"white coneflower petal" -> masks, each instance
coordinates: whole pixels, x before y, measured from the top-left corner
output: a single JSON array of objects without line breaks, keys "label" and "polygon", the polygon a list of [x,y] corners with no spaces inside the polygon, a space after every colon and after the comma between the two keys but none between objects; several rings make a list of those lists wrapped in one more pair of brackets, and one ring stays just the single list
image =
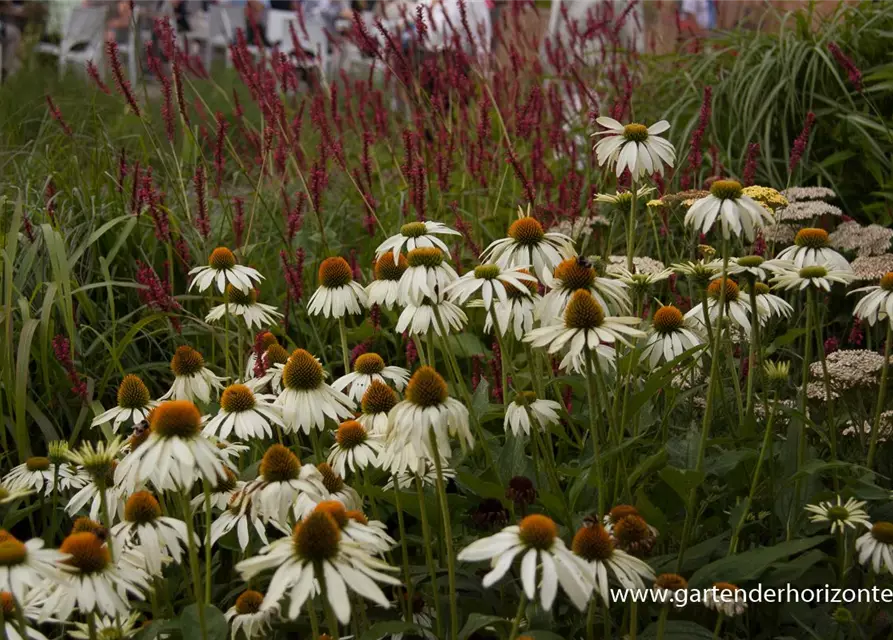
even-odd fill
[{"label": "white coneflower petal", "polygon": [[206,322],[219,322],[227,313],[232,316],[242,318],[249,330],[267,328],[276,325],[279,318],[283,317],[276,307],[258,302],[256,289],[251,289],[247,293],[227,284],[226,294],[227,302],[212,308],[205,318]]},{"label": "white coneflower petal", "polygon": [[858,555],[859,562],[866,566],[870,566],[875,574],[882,574],[885,570],[888,574],[893,573],[893,523],[887,522],[877,522],[872,525],[868,531],[856,540],[855,549]]},{"label": "white coneflower petal", "polygon": [[686,327],[684,315],[675,307],[671,305],[661,307],[656,311],[652,320],[652,327],[642,352],[641,359],[647,362],[650,368],[655,368],[662,362],[671,362],[686,352],[704,343],[702,336]]},{"label": "white coneflower petal", "polygon": [[247,293],[254,285],[262,280],[263,276],[253,268],[238,265],[232,251],[224,247],[218,247],[211,254],[209,258],[209,265],[194,268],[189,271],[189,275],[192,279],[189,288],[197,287],[201,292],[214,285],[221,294],[225,293],[227,284]]},{"label": "white coneflower petal", "polygon": [[426,221],[424,222],[413,222],[407,223],[402,226],[399,234],[392,236],[378,246],[376,250],[376,259],[390,251],[396,263],[400,253],[404,248],[408,252],[418,248],[436,248],[448,254],[449,249],[444,242],[437,235],[462,235],[440,222]]},{"label": "white coneflower petal", "polygon": [[842,255],[830,247],[829,233],[821,228],[805,228],[799,230],[795,236],[793,245],[781,251],[777,256],[778,260],[790,261],[797,269],[813,266],[825,266],[837,270],[853,272],[852,266]]},{"label": "white coneflower petal", "polygon": [[355,402],[359,402],[373,381],[390,382],[399,392],[404,388],[409,377],[409,372],[401,367],[395,366],[388,366],[378,353],[364,353],[357,357],[353,366],[353,371],[332,382],[332,388],[338,391],[344,391]]},{"label": "white coneflower petal", "polygon": [[[516,436],[529,435],[532,425],[539,429],[544,429],[551,425],[560,423],[559,412],[562,406],[557,402],[546,399],[538,398],[534,392],[527,391],[517,395],[514,401],[507,405],[504,420],[504,427],[506,432],[510,431]],[[531,419],[535,424],[531,425]]]},{"label": "white coneflower petal", "polygon": [[323,430],[327,418],[336,422],[346,419],[352,415],[354,404],[348,396],[325,383],[325,372],[317,359],[306,350],[296,349],[289,358],[283,369],[282,375],[283,391],[276,397],[275,405],[281,409],[286,431],[291,432],[303,431],[307,435],[312,429]]},{"label": "white coneflower petal", "polygon": [[844,532],[848,529],[856,530],[860,526],[871,527],[867,513],[864,509],[865,502],[849,498],[844,504],[838,494],[836,502],[824,501],[817,504],[810,504],[805,507],[806,511],[811,513],[810,521],[814,523],[828,523],[832,534],[836,532]]},{"label": "white coneflower petal", "polygon": [[867,320],[872,326],[882,319],[893,320],[893,272],[887,272],[880,280],[878,285],[859,288],[851,291],[849,295],[856,293],[866,293],[856,305],[853,314],[863,320]]},{"label": "white coneflower petal", "polygon": [[665,165],[673,167],[676,159],[673,145],[658,135],[670,129],[670,124],[664,119],[650,126],[634,123],[624,125],[612,118],[603,116],[596,119],[597,123],[607,130],[591,134],[595,136],[606,136],[597,141],[595,148],[599,166],[615,167],[616,175],[621,176],[628,168],[634,180],[653,173],[663,174]]},{"label": "white coneflower petal", "polygon": [[171,361],[171,369],[175,376],[174,382],[170,389],[158,400],[187,400],[193,402],[211,403],[212,394],[223,390],[223,382],[225,378],[218,377],[206,368],[203,356],[196,350],[188,346],[179,346],[176,351]]},{"label": "white coneflower petal", "polygon": [[775,221],[772,214],[763,206],[744,194],[740,183],[732,180],[717,180],[711,186],[711,194],[696,201],[687,211],[684,220],[685,224],[693,227],[705,234],[711,229],[716,221],[720,222],[723,237],[728,240],[732,235],[739,236],[744,235],[751,243],[755,237],[755,230]]},{"label": "white coneflower petal", "polygon": [[272,404],[275,397],[271,395],[255,394],[247,385],[235,384],[226,388],[221,397],[221,407],[217,415],[207,422],[203,430],[203,435],[228,439],[231,433],[241,440],[269,438],[273,437],[272,424],[284,429],[284,423],[279,408]]},{"label": "white coneflower petal", "polygon": [[330,318],[340,318],[347,314],[359,314],[367,304],[367,297],[366,290],[358,283],[353,280],[353,272],[347,261],[339,257],[330,257],[321,262],[318,274],[319,286],[308,302],[308,313],[312,315],[320,315]]},{"label": "white coneflower petal", "polygon": [[111,421],[116,431],[121,425],[136,424],[146,419],[150,411],[157,406],[157,402],[151,399],[147,388],[141,379],[136,375],[128,374],[123,379],[117,391],[117,405],[95,417],[92,422],[92,426],[97,426]]},{"label": "white coneflower petal", "polygon": [[614,540],[602,524],[596,523],[582,526],[576,533],[572,543],[573,558],[583,571],[588,571],[587,577],[591,582],[595,591],[607,604],[609,601],[608,576],[615,578],[625,589],[644,589],[647,582],[654,581],[655,574],[648,564],[642,560],[616,547]]}]

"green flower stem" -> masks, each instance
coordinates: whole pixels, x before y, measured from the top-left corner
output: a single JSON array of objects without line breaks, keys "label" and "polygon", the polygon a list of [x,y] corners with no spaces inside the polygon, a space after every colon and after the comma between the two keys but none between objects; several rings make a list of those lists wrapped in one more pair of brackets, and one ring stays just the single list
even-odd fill
[{"label": "green flower stem", "polygon": [[[719,367],[722,329],[725,307],[725,279],[727,278],[729,257],[728,240],[724,238],[722,244],[723,265],[720,280],[722,284],[718,301],[719,309],[711,356],[711,365],[695,470],[698,473],[702,472],[709,438],[714,398],[719,377]],[[693,487],[690,492],[686,510],[686,514],[682,532],[676,570],[680,571],[695,518],[697,494],[697,487]],[[705,291],[703,314],[706,322],[709,316]]]},{"label": "green flower stem", "polygon": [[595,624],[597,604],[597,597],[591,597],[587,608],[586,629],[586,636],[587,640],[595,640],[596,637],[595,632]]},{"label": "green flower stem", "polygon": [[446,548],[449,590],[449,596],[451,620],[450,637],[454,640],[458,637],[458,611],[456,590],[455,559],[453,549],[453,538],[451,528],[451,519],[443,475],[441,458],[438,448],[437,438],[433,429],[429,429],[429,440],[433,454],[436,473],[436,485],[442,516],[442,523]]},{"label": "green flower stem", "polygon": [[[100,512],[103,526],[105,527],[106,531],[111,532],[112,524],[108,508],[105,482],[101,479],[95,479],[100,499]],[[114,560],[114,554],[113,545],[108,545],[109,556],[111,560]]]},{"label": "green flower stem", "polygon": [[437,575],[433,557],[433,547],[430,528],[428,521],[424,491],[421,479],[418,475],[415,475],[416,488],[419,502],[420,514],[426,559],[427,564],[432,585],[432,591],[435,607],[436,632],[437,638],[443,638],[441,609],[440,600],[437,587]]},{"label": "green flower stem", "polygon": [[416,352],[420,359],[421,364],[424,366],[428,365],[428,361],[422,345],[418,337],[414,335],[411,338],[415,346]]},{"label": "green flower stem", "polygon": [[714,640],[720,638],[720,634],[722,625],[724,620],[724,614],[719,611],[713,635]]},{"label": "green flower stem", "polygon": [[509,640],[514,640],[519,637],[520,625],[525,613],[527,604],[527,598],[526,593],[522,590],[520,597],[517,611],[513,621],[511,630],[509,636]]},{"label": "green flower stem", "polygon": [[729,548],[727,555],[731,555],[736,553],[740,534],[753,501],[759,482],[760,475],[764,461],[771,444],[773,429],[773,424],[776,412],[778,395],[775,391],[769,410],[769,416],[765,429],[760,451],[754,472],[748,496],[746,500],[740,517],[732,535]]},{"label": "green flower stem", "polygon": [[887,318],[887,323],[884,354],[884,364],[882,369],[880,386],[875,409],[870,442],[867,460],[867,467],[872,470],[879,437],[881,418],[885,404],[891,344],[893,340],[893,319]]},{"label": "green flower stem", "polygon": [[325,614],[329,635],[335,640],[339,640],[340,636],[339,623],[328,600],[327,586],[324,571],[321,570],[321,566],[317,565],[315,573],[318,577],[320,585],[320,598],[322,602]]},{"label": "green flower stem", "polygon": [[315,607],[313,604],[312,600],[308,600],[308,608],[307,606],[308,614],[309,619],[310,617],[311,631],[313,640],[319,640],[320,636],[319,623]]},{"label": "green flower stem", "polygon": [[55,463],[53,471],[53,480],[51,498],[51,525],[46,537],[45,542],[47,545],[51,545],[57,529],[58,523],[58,508],[57,510],[58,500],[59,474],[60,464]]},{"label": "green flower stem", "polygon": [[345,323],[344,320],[344,316],[338,318],[338,323],[344,369],[344,375],[350,374],[350,362]]},{"label": "green flower stem", "polygon": [[670,606],[669,603],[664,603],[661,607],[657,624],[657,629],[656,636],[657,640],[663,640],[665,636],[666,628]]},{"label": "green flower stem", "polygon": [[633,258],[635,239],[635,229],[637,202],[637,185],[636,180],[632,180],[630,188],[631,190],[631,201],[627,227],[627,269],[633,273],[634,265]]},{"label": "green flower stem", "polygon": [[759,315],[756,290],[756,279],[750,275],[749,280],[749,294],[751,310],[752,327],[750,339],[749,362],[746,392],[746,415],[752,418],[753,412],[754,382],[759,372],[762,354],[760,348],[760,328]]},{"label": "green flower stem", "polygon": [[[506,407],[509,403],[509,390],[508,383],[509,371],[511,365],[499,327],[495,314],[491,307],[490,314],[493,324],[493,332],[500,351],[500,361],[501,379],[503,399],[503,403]],[[514,383],[514,375],[512,377]]]},{"label": "green flower stem", "polygon": [[806,339],[804,343],[804,349],[801,384],[800,410],[801,416],[797,422],[798,426],[797,437],[797,462],[796,469],[798,476],[795,482],[794,497],[787,520],[786,529],[786,541],[792,540],[793,528],[799,508],[803,480],[799,475],[805,460],[806,444],[807,398],[807,392],[809,380],[809,367],[811,359],[811,350],[812,342],[811,337],[813,322],[813,306],[812,302],[813,292],[812,287],[807,287],[806,318]]},{"label": "green flower stem", "polygon": [[231,377],[231,368],[229,342],[229,328],[230,320],[228,298],[224,290],[224,302],[225,310],[224,315],[225,319],[224,332],[223,349],[225,357],[225,366],[227,379]]},{"label": "green flower stem", "polygon": [[599,432],[596,403],[595,378],[593,371],[592,359],[597,356],[587,352],[586,358],[587,398],[589,412],[590,434],[592,440],[594,461],[593,469],[595,473],[598,497],[597,501],[599,517],[604,514],[605,500],[605,491],[603,471],[601,463],[601,455],[599,449]]},{"label": "green flower stem", "polygon": [[187,529],[187,542],[193,586],[193,593],[198,612],[200,631],[200,637],[204,640],[208,639],[205,609],[205,605],[201,597],[202,593],[200,581],[201,571],[200,573],[198,553],[195,542],[195,536],[193,518],[189,497],[186,491],[182,490],[179,494],[183,514]]},{"label": "green flower stem", "polygon": [[[813,306],[814,329],[816,336],[816,345],[820,360],[823,376],[823,384],[826,396],[827,415],[825,422],[828,426],[828,435],[832,462],[837,462],[838,458],[837,449],[837,436],[835,418],[835,405],[832,394],[831,385],[824,345],[822,326],[817,298],[814,294],[812,302]],[[839,480],[836,467],[831,470],[834,491],[839,491]]]},{"label": "green flower stem", "polygon": [[402,562],[404,577],[404,581],[407,591],[407,600],[408,606],[404,607],[405,619],[407,623],[412,623],[412,605],[414,594],[414,590],[409,569],[408,543],[407,543],[404,517],[397,480],[394,477],[394,485],[395,503],[397,514],[402,556]]},{"label": "green flower stem", "polygon": [[206,524],[205,540],[205,602],[211,603],[211,575],[212,555],[211,532],[212,519],[211,500],[211,493],[208,481],[204,480],[203,486],[205,513],[205,526]]}]

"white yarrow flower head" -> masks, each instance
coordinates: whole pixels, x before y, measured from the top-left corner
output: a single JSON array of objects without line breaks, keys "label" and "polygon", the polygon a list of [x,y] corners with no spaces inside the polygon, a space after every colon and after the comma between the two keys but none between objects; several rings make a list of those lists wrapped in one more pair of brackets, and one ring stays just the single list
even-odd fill
[{"label": "white yarrow flower head", "polygon": [[507,405],[504,420],[504,427],[506,432],[511,431],[514,436],[529,435],[532,428],[543,430],[551,425],[558,424],[560,420],[559,413],[561,407],[558,402],[537,397],[536,393],[532,391],[525,391],[516,395],[515,399]]},{"label": "white yarrow flower head", "polygon": [[340,424],[335,434],[335,441],[330,450],[327,460],[337,474],[345,477],[347,468],[353,472],[364,469],[368,466],[376,466],[379,454],[383,447],[383,436],[372,435],[356,420],[349,420]]},{"label": "white yarrow flower head", "polygon": [[713,584],[712,588],[706,590],[706,594],[704,606],[709,609],[714,610],[730,618],[743,614],[747,608],[746,592],[734,584],[725,582],[718,582]]},{"label": "white yarrow flower head", "polygon": [[[111,532],[116,550],[137,550],[145,562],[144,567],[151,576],[161,576],[165,564],[169,561],[180,564],[188,547],[188,540],[186,523],[175,518],[163,516],[160,504],[152,494],[146,491],[138,491],[129,497],[124,508],[124,520],[112,527]],[[193,540],[196,545],[201,544],[198,536],[193,532]]]},{"label": "white yarrow flower head", "polygon": [[171,369],[175,377],[174,382],[168,391],[159,400],[184,400],[195,402],[210,403],[212,399],[212,392],[222,391],[224,378],[216,376],[205,366],[205,362],[201,353],[191,347],[185,345],[178,347],[171,361]]},{"label": "white yarrow flower head", "polygon": [[610,604],[609,577],[614,577],[625,589],[644,589],[647,582],[655,580],[655,574],[646,562],[616,547],[616,541],[601,523],[596,522],[591,524],[586,524],[577,531],[572,542],[573,557],[596,592],[606,604]]},{"label": "white yarrow flower head", "polygon": [[149,413],[158,403],[151,399],[148,389],[141,379],[137,375],[127,374],[122,380],[117,392],[117,406],[96,416],[92,422],[92,426],[97,426],[111,421],[116,431],[121,425],[134,425],[146,419]]},{"label": "white yarrow flower head", "polygon": [[828,232],[819,228],[803,228],[798,231],[795,237],[793,245],[782,250],[777,256],[777,260],[791,261],[797,269],[810,266],[825,266],[832,269],[853,272],[852,266],[843,256],[831,247]]},{"label": "white yarrow flower head", "polygon": [[377,436],[386,436],[388,424],[388,414],[399,401],[397,394],[391,387],[377,380],[373,380],[363,395],[361,403],[362,413],[357,417],[357,421],[365,428],[370,435]]},{"label": "white yarrow flower head", "polygon": [[208,323],[221,321],[227,313],[232,316],[241,318],[246,323],[248,330],[268,328],[277,324],[282,315],[275,306],[259,303],[257,289],[253,288],[246,292],[231,285],[227,285],[225,295],[226,303],[212,308],[205,318]]},{"label": "white yarrow flower head", "polygon": [[169,491],[190,492],[195,483],[204,480],[210,482],[212,486],[224,475],[222,468],[224,464],[223,454],[216,444],[202,435],[202,416],[195,404],[185,400],[163,402],[152,412],[148,437],[144,442],[128,453],[115,469],[115,483],[130,495],[143,483],[150,482],[158,492]]},{"label": "white yarrow flower head", "polygon": [[344,392],[355,402],[360,402],[369,386],[375,381],[392,384],[398,391],[402,391],[409,378],[409,371],[401,367],[387,365],[382,357],[376,353],[368,352],[358,356],[354,362],[353,371],[335,380],[332,385],[335,390]]},{"label": "white yarrow flower head", "polygon": [[241,440],[273,438],[272,424],[284,428],[284,423],[279,408],[273,404],[276,396],[265,394],[255,394],[249,386],[242,384],[234,384],[226,388],[221,396],[219,413],[207,422],[203,430],[203,435],[226,439],[232,434]]},{"label": "white yarrow flower head", "polygon": [[853,281],[855,277],[852,272],[839,270],[827,265],[816,265],[799,268],[794,267],[791,262],[783,263],[779,261],[772,280],[775,287],[786,290],[804,290],[810,287],[829,292],[833,284],[837,283],[846,285]]},{"label": "white yarrow flower head", "polygon": [[84,531],[70,534],[58,548],[63,557],[58,566],[62,571],[63,579],[49,584],[47,597],[42,604],[42,620],[50,619],[67,620],[76,607],[81,614],[93,613],[114,617],[125,617],[131,613],[132,606],[128,600],[132,597],[141,600],[149,587],[148,576],[141,566],[142,558],[135,552],[118,552],[113,561],[107,544],[93,532]]},{"label": "white yarrow flower head", "polygon": [[446,261],[444,252],[437,248],[418,248],[409,252],[407,259],[408,267],[401,277],[399,284],[398,297],[398,304],[404,307],[408,305],[419,306],[425,301],[439,302],[444,299],[445,290],[460,277]]},{"label": "white yarrow flower head", "polygon": [[318,359],[304,349],[296,349],[289,358],[283,369],[282,380],[284,388],[277,398],[275,403],[282,411],[286,431],[291,432],[303,431],[306,435],[313,429],[320,431],[324,429],[326,418],[339,422],[352,416],[354,404],[348,396],[325,383],[325,372]]},{"label": "white yarrow flower head", "polygon": [[654,369],[662,362],[671,362],[686,352],[704,343],[702,336],[685,326],[685,318],[680,310],[674,306],[666,305],[656,310],[652,319],[652,323],[648,338],[642,351],[641,360],[647,362],[650,368]]},{"label": "white yarrow flower head", "polygon": [[563,351],[565,354],[559,366],[562,370],[585,371],[589,355],[601,357],[613,366],[615,354],[614,345],[618,342],[629,345],[629,338],[645,337],[646,333],[634,327],[640,323],[640,319],[634,317],[616,316],[607,316],[601,304],[586,289],[579,289],[573,293],[559,322],[533,330],[523,338],[534,347],[546,349],[552,355]]},{"label": "white yarrow flower head", "polygon": [[634,181],[643,176],[655,173],[664,174],[664,164],[673,168],[676,158],[676,153],[672,144],[659,135],[670,129],[670,124],[664,119],[650,126],[634,123],[624,125],[612,118],[603,116],[596,119],[597,123],[607,130],[592,133],[592,136],[605,136],[596,142],[594,149],[600,166],[615,167],[616,174],[619,178],[628,168]]},{"label": "white yarrow flower head", "polygon": [[401,228],[399,233],[389,238],[379,245],[376,250],[376,259],[388,252],[392,253],[394,261],[397,262],[399,254],[405,249],[407,253],[418,248],[436,248],[446,253],[450,252],[447,246],[437,235],[462,235],[442,223],[429,221],[421,222],[405,223]]},{"label": "white yarrow flower head", "polygon": [[388,574],[395,569],[367,552],[362,546],[348,539],[330,514],[321,511],[312,513],[296,525],[291,536],[282,538],[263,548],[257,556],[244,560],[236,566],[245,581],[269,569],[275,569],[260,610],[268,610],[276,606],[285,598],[288,605],[284,611],[289,619],[296,619],[313,592],[316,584],[325,581],[326,588],[324,595],[341,624],[349,623],[351,611],[350,591],[370,600],[384,608],[390,608],[390,600],[377,584],[399,585],[401,581]]},{"label": "white yarrow flower head", "polygon": [[366,290],[353,279],[353,272],[347,261],[340,257],[331,257],[323,260],[318,271],[318,278],[319,286],[308,302],[308,314],[313,315],[321,315],[328,318],[341,318],[347,314],[360,314],[367,303],[367,297]]},{"label": "white yarrow flower head", "polygon": [[525,210],[519,206],[517,220],[512,223],[507,232],[507,237],[492,242],[480,256],[482,261],[494,262],[503,269],[530,266],[534,274],[543,282],[563,260],[575,257],[577,253],[573,245],[573,240],[565,234],[545,231],[542,225],[531,213],[530,204]]},{"label": "white yarrow flower head", "polygon": [[436,302],[425,300],[418,305],[408,304],[400,314],[395,330],[399,334],[405,332],[411,335],[426,335],[433,330],[436,335],[442,336],[460,332],[468,321],[467,317],[460,307],[446,299]]},{"label": "white yarrow flower head", "polygon": [[0,529],[0,591],[11,593],[19,603],[24,602],[30,590],[40,585],[45,580],[58,581],[63,578],[57,565],[65,556],[56,550],[44,549],[44,541],[36,537],[23,543],[6,530]]},{"label": "white yarrow flower head", "polygon": [[208,266],[197,267],[190,270],[189,275],[193,278],[189,286],[190,290],[195,287],[203,292],[214,284],[221,295],[225,293],[227,284],[247,293],[264,278],[256,269],[237,264],[235,256],[230,249],[223,247],[218,247],[210,254]]},{"label": "white yarrow flower head", "polygon": [[744,195],[741,184],[733,180],[717,180],[711,185],[710,194],[698,200],[688,208],[684,220],[685,224],[693,227],[705,235],[719,219],[723,237],[728,240],[732,235],[739,236],[743,234],[751,243],[755,237],[755,230],[775,222],[770,211],[748,196]]},{"label": "white yarrow flower head", "polygon": [[246,485],[244,492],[251,495],[258,513],[265,522],[270,521],[287,531],[290,512],[303,494],[309,494],[313,502],[324,500],[327,495],[322,476],[313,465],[302,465],[297,456],[286,447],[280,444],[275,444],[267,449],[261,461],[258,478]]},{"label": "white yarrow flower head", "polygon": [[526,266],[503,269],[499,265],[491,263],[477,266],[449,286],[447,290],[447,294],[451,300],[459,304],[463,304],[475,294],[479,293],[485,310],[489,313],[493,310],[495,302],[508,303],[508,287],[512,287],[518,290],[527,289],[526,283],[536,283],[536,279],[526,271]]},{"label": "white yarrow flower head", "polygon": [[619,280],[601,276],[593,263],[583,258],[573,258],[561,262],[552,273],[547,276],[543,283],[550,289],[539,302],[536,308],[538,319],[543,323],[549,323],[561,317],[572,295],[579,290],[588,291],[605,311],[614,314],[628,313],[631,307],[626,284]]},{"label": "white yarrow flower head", "polygon": [[832,534],[836,532],[845,533],[847,528],[855,531],[860,527],[870,528],[871,524],[868,518],[868,513],[864,510],[865,502],[849,498],[844,504],[838,494],[835,501],[825,501],[808,505],[804,509],[811,514],[810,523],[828,523]]},{"label": "white yarrow flower head", "polygon": [[[435,454],[431,441],[431,433],[436,440],[437,450],[442,458],[449,460],[451,456],[450,437],[457,437],[463,447],[473,447],[474,439],[469,428],[469,411],[461,402],[449,396],[447,384],[437,371],[429,366],[422,366],[414,373],[407,386],[404,400],[396,404],[389,414],[389,424],[386,443],[386,450],[382,458],[382,465],[389,461],[388,469],[393,473],[412,468],[420,471],[422,459],[433,460]],[[409,447],[414,454],[415,460],[411,460],[409,456],[402,455]],[[399,458],[401,463],[395,464]]]},{"label": "white yarrow flower head", "polygon": [[279,609],[278,602],[265,609],[262,608],[264,596],[261,592],[249,589],[240,594],[231,608],[226,611],[225,617],[231,626],[233,638],[239,637],[240,632],[248,639],[263,637],[267,637],[268,633],[273,622],[278,618]]},{"label": "white yarrow flower head", "polygon": [[[750,336],[751,326],[749,315],[751,311],[751,307],[743,297],[738,284],[729,278],[725,278],[724,285],[722,278],[716,278],[707,288],[706,314],[707,312],[714,327],[720,314],[720,299],[722,298],[725,309],[724,316],[741,329],[746,335]],[[699,329],[706,326],[704,303],[700,303],[687,312],[684,317],[686,321],[693,321]]]},{"label": "white yarrow flower head", "polygon": [[562,540],[558,536],[558,528],[554,521],[543,515],[536,514],[525,517],[518,525],[508,527],[492,536],[474,542],[458,554],[458,560],[468,562],[491,561],[492,570],[482,579],[484,588],[490,588],[508,572],[516,558],[521,557],[520,576],[525,593],[530,600],[539,602],[544,610],[550,610],[555,600],[559,585],[579,610],[583,612],[590,598],[592,584]]},{"label": "white yarrow flower head", "polygon": [[859,562],[866,566],[870,566],[875,574],[882,574],[885,570],[889,574],[893,573],[893,523],[887,522],[877,522],[871,526],[870,530],[856,540],[855,549],[858,555]]},{"label": "white yarrow flower head", "polygon": [[393,253],[387,252],[377,258],[373,270],[375,279],[366,287],[366,292],[369,306],[377,304],[388,309],[394,308],[398,301],[400,279],[408,267],[408,263],[405,256],[401,253],[395,258]]},{"label": "white yarrow flower head", "polygon": [[856,289],[849,293],[866,293],[856,305],[854,311],[854,315],[863,320],[867,320],[872,327],[880,320],[885,319],[889,322],[893,317],[893,272],[889,272],[880,278],[878,285],[869,286]]}]

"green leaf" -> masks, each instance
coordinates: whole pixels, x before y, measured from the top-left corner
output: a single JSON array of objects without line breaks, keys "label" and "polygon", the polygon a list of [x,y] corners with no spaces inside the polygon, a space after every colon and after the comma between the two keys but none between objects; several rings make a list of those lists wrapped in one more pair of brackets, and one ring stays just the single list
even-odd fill
[{"label": "green leaf", "polygon": [[690,495],[691,491],[701,485],[705,477],[704,472],[700,472],[693,470],[685,470],[670,466],[666,466],[658,474],[679,496],[683,501],[687,501]]},{"label": "green leaf", "polygon": [[418,634],[422,630],[418,625],[409,623],[402,621],[383,621],[375,624],[370,627],[360,636],[360,640],[376,640],[396,634],[400,633],[405,634]]},{"label": "green leaf", "polygon": [[[223,613],[216,607],[212,605],[206,605],[204,610],[206,619],[207,637],[210,640],[227,640],[229,632],[229,627]],[[180,627],[184,638],[192,638],[197,637],[200,626],[198,604],[191,604],[184,608],[180,618]]]},{"label": "green leaf", "polygon": [[471,613],[468,617],[465,624],[460,631],[458,636],[459,640],[467,640],[475,632],[490,625],[499,624],[509,625],[509,621],[502,617],[477,613]]},{"label": "green leaf", "polygon": [[717,581],[731,582],[735,584],[740,584],[757,578],[761,575],[771,566],[778,561],[803,552],[812,548],[829,539],[829,535],[823,535],[803,539],[788,541],[769,547],[764,547],[753,549],[731,556],[720,559],[696,571],[689,581],[690,586],[696,588],[706,587]]},{"label": "green leaf", "polygon": [[[671,620],[666,623],[663,636],[664,640],[710,640],[714,637],[713,633],[704,627],[693,622],[680,620]],[[655,622],[645,629],[640,637],[643,640],[657,639],[658,626]]]}]

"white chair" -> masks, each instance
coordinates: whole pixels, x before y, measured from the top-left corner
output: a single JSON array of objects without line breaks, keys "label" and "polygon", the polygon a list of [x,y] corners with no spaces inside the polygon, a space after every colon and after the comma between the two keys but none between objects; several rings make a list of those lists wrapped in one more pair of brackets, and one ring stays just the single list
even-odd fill
[{"label": "white chair", "polygon": [[58,45],[50,43],[39,43],[35,50],[39,52],[56,56],[59,64],[60,76],[64,71],[65,67],[70,63],[77,63],[83,68],[87,61],[94,60],[100,66],[103,59],[103,45],[107,11],[105,7],[77,7],[72,10],[65,26],[61,41]]},{"label": "white chair", "polygon": [[215,4],[208,7],[208,33],[205,45],[205,68],[210,72],[214,49],[224,50],[227,67],[231,66],[231,60],[227,52],[228,45],[235,40],[235,35],[238,29],[246,30],[245,6],[223,5]]},{"label": "white chair", "polygon": [[304,15],[304,24],[307,34],[306,40],[302,38],[304,34],[297,16],[293,11],[269,10],[267,14],[266,36],[270,46],[277,46],[279,51],[288,55],[294,52],[295,48],[291,35],[289,25],[292,25],[298,40],[298,45],[314,54],[315,58],[315,65],[319,67],[322,76],[326,77],[328,66],[328,42],[323,23],[313,15]]}]

